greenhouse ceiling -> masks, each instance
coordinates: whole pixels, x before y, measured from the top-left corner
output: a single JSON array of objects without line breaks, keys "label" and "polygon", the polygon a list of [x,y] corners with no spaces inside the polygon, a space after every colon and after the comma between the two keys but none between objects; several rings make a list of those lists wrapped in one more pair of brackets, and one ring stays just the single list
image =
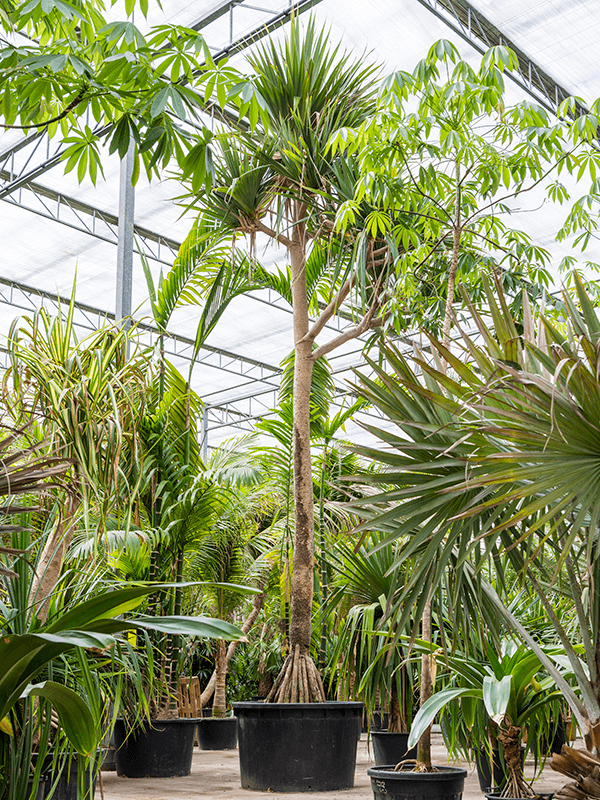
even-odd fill
[{"label": "greenhouse ceiling", "polygon": [[[472,0],[306,0],[291,4],[274,0],[227,0],[217,3],[204,0],[162,0],[162,10],[154,4],[146,20],[135,20],[140,28],[165,22],[181,24],[201,30],[216,59],[227,55],[241,67],[247,50],[264,34],[278,35],[293,14],[311,14],[330,31],[331,40],[382,65],[382,76],[397,69],[411,70],[433,42],[443,37],[455,43],[465,58],[475,61],[490,45],[507,44],[519,55],[519,72],[513,75],[512,100],[530,96],[552,110],[565,96],[576,95],[588,104],[600,96],[597,55],[600,38],[600,4],[594,0]],[[1,334],[5,336],[15,316],[30,312],[42,302],[51,310],[70,298],[76,285],[77,319],[83,329],[92,329],[106,317],[115,317],[120,166],[118,156],[104,154],[105,179],[93,186],[88,177],[80,184],[73,173],[64,174],[60,147],[44,135],[23,137],[22,132],[6,131],[0,136],[0,179],[2,254],[0,270]],[[251,427],[254,421],[275,405],[281,360],[292,350],[291,311],[283,301],[262,291],[233,302],[202,350],[194,371],[194,387],[207,405],[205,420],[210,445]],[[144,334],[153,341],[141,253],[155,274],[168,269],[194,219],[174,202],[179,186],[165,174],[164,180],[149,183],[142,177],[135,188],[135,233],[132,290],[133,317],[149,326]],[[555,267],[570,247],[570,242],[554,243],[560,211],[542,205],[533,196],[517,210],[515,222],[552,251]],[[191,349],[197,316],[191,308],[178,311],[167,347],[174,364],[183,369]],[[330,359],[342,403],[351,367],[360,364],[361,343],[355,340]],[[285,258],[284,252],[267,251],[263,257],[272,263]],[[332,335],[350,323],[340,317],[330,326]],[[585,257],[600,262],[597,242]],[[109,12],[114,19],[123,17],[119,2]],[[357,427],[351,435],[362,435]]]}]

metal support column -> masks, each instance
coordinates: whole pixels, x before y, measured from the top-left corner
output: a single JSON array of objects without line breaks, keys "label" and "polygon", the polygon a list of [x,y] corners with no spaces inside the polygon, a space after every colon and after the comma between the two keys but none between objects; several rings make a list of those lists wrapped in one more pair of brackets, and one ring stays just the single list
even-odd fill
[{"label": "metal support column", "polygon": [[203,411],[201,425],[201,457],[203,462],[206,463],[208,447],[208,406],[205,405]]},{"label": "metal support column", "polygon": [[134,145],[131,141],[127,154],[121,161],[118,224],[118,240],[117,265],[115,319],[117,323],[130,316],[132,311],[132,274],[133,262],[135,190],[132,183],[134,160]]}]

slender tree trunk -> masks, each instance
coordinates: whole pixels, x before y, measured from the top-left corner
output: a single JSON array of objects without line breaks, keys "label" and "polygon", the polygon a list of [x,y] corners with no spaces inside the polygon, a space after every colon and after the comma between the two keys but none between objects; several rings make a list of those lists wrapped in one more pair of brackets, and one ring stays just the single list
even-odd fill
[{"label": "slender tree trunk", "polygon": [[407,732],[406,726],[406,722],[403,716],[395,678],[393,678],[390,701],[389,714],[388,731],[391,733],[398,733]]},{"label": "slender tree trunk", "polygon": [[[431,728],[428,728],[421,737],[418,744],[417,755],[417,769],[424,771],[431,771]],[[424,653],[421,658],[421,675],[420,702],[421,708],[432,694],[431,662],[429,654]],[[422,625],[422,639],[428,642],[431,642],[431,622],[432,618],[431,605],[431,598],[428,598],[423,613],[421,625]]]},{"label": "slender tree trunk", "polygon": [[[241,627],[242,632],[246,634],[249,632],[261,611],[264,603],[264,591],[262,591],[254,597],[251,611]],[[201,704],[203,708],[209,701],[215,690],[217,674],[215,669],[201,695]],[[229,643],[226,651],[225,664],[227,670],[230,661],[240,643],[239,641],[234,641]],[[265,577],[260,584],[261,590],[266,585],[268,578]]]},{"label": "slender tree trunk", "polygon": [[[322,456],[319,498],[319,538],[320,560],[321,586],[321,607],[324,607],[328,598],[328,578],[327,567],[324,556],[325,548],[325,508],[324,495],[325,473],[327,461],[327,453],[328,441],[326,441],[323,451]],[[324,669],[326,661],[327,631],[327,621],[324,619],[322,623],[321,630],[319,657],[319,669]]]},{"label": "slender tree trunk", "polygon": [[37,613],[42,623],[47,621],[50,597],[59,579],[64,556],[71,542],[75,515],[80,500],[74,497],[68,496],[65,506],[61,511],[59,520],[54,530],[49,536],[44,546],[37,565],[35,575],[32,581],[30,596],[30,603],[39,603]]},{"label": "slender tree trunk", "polygon": [[214,717],[221,717],[225,716],[226,710],[226,683],[227,665],[226,654],[227,646],[224,640],[218,640],[217,645],[217,652],[215,666],[215,687],[212,711]]},{"label": "slender tree trunk", "polygon": [[292,245],[290,250],[295,351],[295,365],[293,395],[293,452],[295,521],[290,631],[290,648],[292,652],[298,644],[302,655],[308,655],[310,650],[314,573],[314,504],[311,461],[310,422],[310,405],[311,383],[313,369],[312,342],[303,340],[309,330],[309,321],[305,261],[306,252],[305,229],[302,219],[306,208],[296,201]]},{"label": "slender tree trunk", "polygon": [[455,164],[456,198],[455,198],[453,242],[452,256],[450,270],[447,285],[447,295],[443,327],[443,344],[448,349],[450,342],[450,332],[452,321],[452,307],[453,305],[460,248],[461,235],[462,231],[461,224],[461,196],[460,173],[460,163],[457,157]]}]

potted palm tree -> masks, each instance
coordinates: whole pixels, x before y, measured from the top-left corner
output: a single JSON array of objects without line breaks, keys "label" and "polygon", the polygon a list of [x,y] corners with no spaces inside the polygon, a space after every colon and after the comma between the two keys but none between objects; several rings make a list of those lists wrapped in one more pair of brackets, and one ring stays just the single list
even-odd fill
[{"label": "potted palm tree", "polygon": [[393,567],[397,554],[395,544],[384,544],[377,533],[368,533],[359,550],[351,543],[341,541],[329,550],[328,561],[335,575],[324,614],[344,617],[330,661],[332,674],[337,675],[338,694],[363,700],[368,720],[372,718],[378,709],[380,723],[371,727],[370,733],[376,765],[397,763],[404,759],[416,758],[416,748],[408,749],[408,737],[412,719],[416,680],[414,659],[409,658],[407,645],[400,641],[389,647],[390,637],[395,638],[386,615],[391,590],[397,586],[398,578]]},{"label": "potted palm tree", "polygon": [[[475,581],[481,602],[502,619],[530,648],[571,707],[590,751],[596,746],[600,718],[594,661],[600,639],[595,602],[581,603],[588,595],[586,577],[597,568],[594,530],[598,517],[594,464],[598,461],[597,415],[599,391],[596,344],[600,321],[581,280],[575,274],[576,299],[565,290],[563,306],[550,311],[559,318],[557,323],[541,313],[537,333],[527,297],[523,297],[523,316],[518,324],[509,312],[500,285],[488,289],[488,305],[496,326],[491,330],[482,315],[469,306],[482,338],[462,337],[464,352],[458,355],[432,337],[431,346],[450,366],[447,374],[418,354],[415,359],[427,385],[395,350],[387,348],[388,372],[377,369],[380,383],[361,378],[367,397],[396,420],[404,432],[403,440],[380,430],[379,435],[393,446],[388,456],[372,450],[370,456],[391,466],[384,480],[402,485],[393,498],[403,500],[401,507],[388,506],[386,522],[410,543],[420,537],[433,550],[462,551],[458,580]],[[529,631],[478,570],[484,561],[505,550],[541,603],[563,655],[551,655]],[[582,757],[563,747],[563,754],[553,757],[553,765],[570,776],[585,775],[579,768]],[[565,592],[571,601],[581,645],[575,645],[559,616]],[[423,567],[416,568],[403,594],[422,589],[423,583],[439,580],[439,574],[426,576]],[[587,797],[585,781],[575,791]],[[363,480],[384,483],[371,474]]]}]

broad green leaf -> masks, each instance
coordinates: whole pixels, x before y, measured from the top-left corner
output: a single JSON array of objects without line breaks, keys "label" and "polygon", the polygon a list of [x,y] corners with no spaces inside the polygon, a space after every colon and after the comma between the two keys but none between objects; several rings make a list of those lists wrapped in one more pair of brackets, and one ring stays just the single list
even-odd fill
[{"label": "broad green leaf", "polygon": [[127,620],[127,627],[161,631],[165,633],[212,638],[220,638],[232,641],[246,640],[243,632],[237,627],[225,621],[204,617],[164,616],[166,617],[137,617],[132,620]]},{"label": "broad green leaf", "polygon": [[49,700],[58,713],[60,722],[66,734],[73,746],[80,754],[88,756],[95,752],[98,745],[98,741],[93,717],[89,708],[82,698],[75,692],[69,688],[53,681],[47,681],[43,683],[31,686],[23,693],[24,697],[31,695],[43,697]]},{"label": "broad green leaf", "polygon": [[435,694],[427,700],[417,713],[412,723],[407,747],[410,748],[416,745],[423,734],[433,722],[436,715],[444,706],[460,697],[473,697],[481,699],[482,695],[481,690],[468,688],[454,688],[443,690]]},{"label": "broad green leaf", "polygon": [[510,698],[513,681],[513,675],[508,675],[499,680],[490,676],[485,677],[483,681],[483,698],[486,709],[490,717],[496,724],[500,725],[504,719]]}]

